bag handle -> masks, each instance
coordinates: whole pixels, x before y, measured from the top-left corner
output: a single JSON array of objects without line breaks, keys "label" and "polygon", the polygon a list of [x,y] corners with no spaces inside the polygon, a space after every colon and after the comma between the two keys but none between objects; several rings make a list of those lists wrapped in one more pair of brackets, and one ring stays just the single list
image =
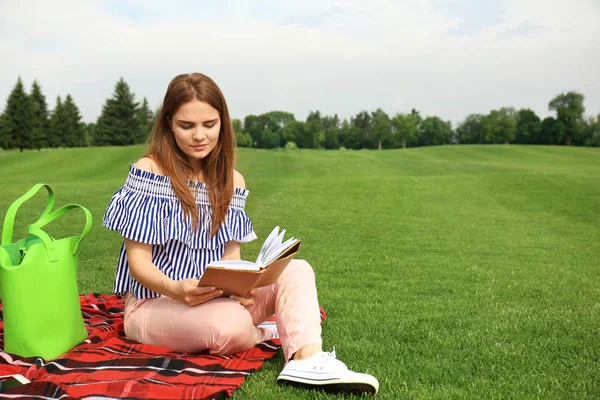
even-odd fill
[{"label": "bag handle", "polygon": [[12,261],[9,254],[7,250],[2,247],[0,247],[0,266],[8,266],[12,265]]},{"label": "bag handle", "polygon": [[78,208],[84,212],[85,216],[85,224],[84,229],[77,242],[73,251],[74,255],[77,251],[80,243],[90,232],[92,225],[92,216],[89,210],[82,206],[75,204],[70,204],[59,208],[49,214],[42,216],[39,220],[28,227],[28,233],[39,237],[45,245],[50,261],[54,262],[59,260],[55,252],[54,242],[47,233],[42,230],[41,228],[53,221],[70,210]]},{"label": "bag handle", "polygon": [[48,193],[48,201],[45,209],[40,219],[48,214],[54,205],[55,196],[51,187],[46,184],[36,184],[27,192],[12,203],[5,215],[2,233],[1,245],[7,245],[12,243],[12,240],[14,228],[14,224],[17,212],[20,206],[35,195],[43,187],[47,189]]}]

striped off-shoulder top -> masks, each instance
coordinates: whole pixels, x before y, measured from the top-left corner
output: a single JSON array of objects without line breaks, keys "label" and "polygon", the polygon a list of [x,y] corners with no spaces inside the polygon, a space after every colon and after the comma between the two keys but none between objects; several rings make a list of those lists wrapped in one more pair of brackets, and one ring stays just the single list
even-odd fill
[{"label": "striped off-shoulder top", "polygon": [[[209,262],[221,259],[227,241],[248,242],[257,238],[251,221],[244,209],[247,196],[250,191],[236,187],[225,219],[215,237],[210,237],[211,218],[212,214],[206,184],[199,182],[188,182],[195,195],[200,218],[200,227],[193,231],[190,216],[185,218],[181,203],[174,191],[168,177],[141,170],[131,165],[126,182],[113,196],[109,203],[103,219],[102,225],[109,229],[117,231],[125,238],[152,245],[152,261],[168,277],[175,280],[191,278],[199,279]],[[142,285],[131,276],[124,242],[120,250],[114,287],[114,292],[123,295],[128,291],[138,298],[148,298],[161,296]]]}]

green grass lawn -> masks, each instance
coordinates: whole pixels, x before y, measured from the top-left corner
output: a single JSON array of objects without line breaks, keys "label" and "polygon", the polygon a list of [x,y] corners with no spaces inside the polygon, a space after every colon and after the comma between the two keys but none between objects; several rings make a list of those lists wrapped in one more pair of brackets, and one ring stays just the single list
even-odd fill
[{"label": "green grass lawn", "polygon": [[[240,149],[237,169],[244,175],[250,194],[246,205],[260,239],[243,247],[243,256],[254,258],[264,237],[277,224],[304,240],[300,257],[309,260],[316,270],[319,298],[329,315],[324,327],[324,349],[336,348],[338,356],[353,369],[377,375],[381,385],[379,398],[533,398],[600,398],[600,149],[524,146],[470,146],[462,145],[387,151],[272,151]],[[124,183],[129,164],[142,155],[144,147],[51,150],[39,152],[0,153],[0,214],[35,182],[51,183],[57,194],[57,205],[75,202],[89,207],[95,219],[93,230],[81,249],[79,287],[81,292],[110,292],[121,238],[99,225],[110,197]],[[275,379],[284,362],[280,354],[247,380],[234,397],[258,399],[335,398],[327,395],[276,386]],[[18,223],[24,225],[41,213],[43,196],[39,196],[20,213]],[[65,224],[53,227],[55,235],[73,234],[81,223],[81,216],[74,212]]]}]

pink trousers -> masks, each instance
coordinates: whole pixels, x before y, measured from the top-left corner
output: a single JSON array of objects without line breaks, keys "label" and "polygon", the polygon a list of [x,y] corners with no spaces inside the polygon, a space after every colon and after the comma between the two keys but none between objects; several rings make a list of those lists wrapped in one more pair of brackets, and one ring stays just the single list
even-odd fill
[{"label": "pink trousers", "polygon": [[139,299],[128,293],[126,299],[124,319],[126,337],[142,343],[167,347],[177,351],[192,353],[208,350],[212,354],[228,354],[246,350],[272,337],[272,331],[256,327],[275,313],[277,328],[286,361],[303,346],[312,343],[322,345],[319,308],[313,268],[305,260],[292,260],[275,284],[257,289],[256,303],[248,308],[229,298],[218,298],[197,306],[193,307],[165,296],[148,299]]}]

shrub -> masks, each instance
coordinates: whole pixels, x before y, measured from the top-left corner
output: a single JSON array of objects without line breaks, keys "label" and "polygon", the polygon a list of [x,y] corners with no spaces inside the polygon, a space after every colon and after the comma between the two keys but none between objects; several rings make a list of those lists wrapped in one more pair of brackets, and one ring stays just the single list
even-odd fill
[{"label": "shrub", "polygon": [[252,147],[253,145],[253,141],[251,135],[248,133],[237,132],[235,135],[236,137],[236,142],[238,147]]}]

